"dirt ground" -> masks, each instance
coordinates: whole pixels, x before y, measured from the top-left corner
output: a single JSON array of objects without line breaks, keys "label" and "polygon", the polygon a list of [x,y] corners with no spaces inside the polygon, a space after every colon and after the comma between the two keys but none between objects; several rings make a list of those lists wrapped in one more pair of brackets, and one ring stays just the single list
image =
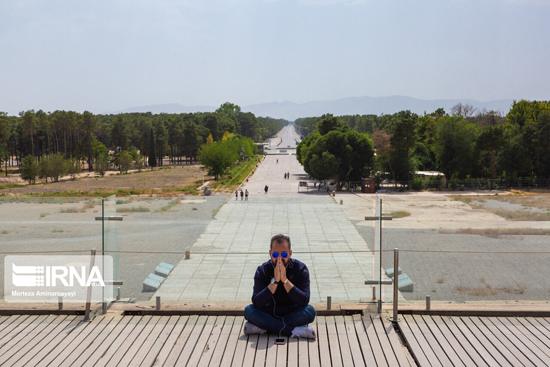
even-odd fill
[{"label": "dirt ground", "polygon": [[[28,185],[24,187],[4,190],[0,193],[11,193],[15,194],[34,193],[42,193],[68,191],[87,191],[92,192],[97,191],[136,190],[143,190],[150,189],[165,190],[179,186],[184,186],[198,184],[202,183],[203,177],[203,171],[199,165],[193,165],[189,166],[165,166],[152,170],[133,171],[127,174],[119,174],[113,171],[108,172],[111,174],[101,177],[96,176],[92,173],[88,179],[87,173],[82,174],[76,180],[72,180],[68,177],[64,178],[58,182],[45,184],[41,183],[34,185]],[[204,173],[204,180],[206,181],[212,178]]]}]

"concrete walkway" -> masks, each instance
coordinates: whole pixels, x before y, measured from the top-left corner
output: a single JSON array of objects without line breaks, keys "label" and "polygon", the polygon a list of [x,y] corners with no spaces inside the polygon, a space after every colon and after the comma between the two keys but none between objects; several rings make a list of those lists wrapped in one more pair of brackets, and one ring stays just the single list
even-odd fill
[{"label": "concrete walkway", "polygon": [[[369,247],[342,210],[326,192],[316,190],[294,155],[268,155],[243,189],[248,189],[250,196],[248,201],[230,199],[220,210],[204,232],[191,248],[191,259],[180,262],[154,296],[175,300],[249,300],[252,294],[253,278],[257,266],[268,259],[270,237],[278,233],[288,234],[292,242],[293,257],[306,263],[310,271],[311,283],[311,302],[321,302],[331,295],[334,300],[356,300],[372,296],[371,288],[364,285],[364,281],[379,273],[378,255],[374,260],[371,252],[353,253],[329,253],[336,251],[368,251]],[[310,188],[309,193],[303,188],[298,192],[298,181],[308,181]],[[391,301],[391,286],[384,288],[385,298]],[[290,179],[284,180],[284,172],[290,172]],[[268,183],[269,192],[264,194],[264,187]],[[303,252],[328,252],[324,253],[307,253]]]}]

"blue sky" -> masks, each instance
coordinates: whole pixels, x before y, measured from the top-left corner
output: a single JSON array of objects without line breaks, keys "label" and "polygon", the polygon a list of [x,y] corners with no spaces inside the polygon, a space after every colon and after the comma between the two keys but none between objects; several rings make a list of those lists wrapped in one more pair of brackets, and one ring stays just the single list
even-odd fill
[{"label": "blue sky", "polygon": [[242,105],[276,101],[302,102],[358,96],[404,95],[424,99],[469,98],[485,101],[505,98],[550,99],[550,1],[520,0],[275,0],[269,1],[253,0],[112,0],[108,1],[56,0],[0,0],[0,110],[14,114],[27,109],[92,111],[98,113],[151,104],[217,105],[229,101]]}]

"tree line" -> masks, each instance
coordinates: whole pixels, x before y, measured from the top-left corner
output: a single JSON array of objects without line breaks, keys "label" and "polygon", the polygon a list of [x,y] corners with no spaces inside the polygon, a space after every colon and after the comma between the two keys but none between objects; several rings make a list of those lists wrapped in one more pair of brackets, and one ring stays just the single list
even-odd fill
[{"label": "tree line", "polygon": [[[356,132],[365,134],[372,142],[376,155],[371,163],[369,157],[364,157],[372,173],[377,173],[388,179],[398,181],[410,181],[416,171],[440,171],[449,179],[488,178],[505,178],[509,179],[526,178],[550,178],[550,101],[515,101],[506,115],[493,111],[477,110],[468,104],[458,104],[448,113],[441,108],[433,112],[419,115],[404,110],[390,115],[351,115],[334,117],[340,124]],[[296,120],[295,125],[302,135],[321,135],[320,122],[334,116],[324,115],[320,117],[309,117]],[[346,175],[348,180],[353,176]]]},{"label": "tree line", "polygon": [[175,164],[185,161],[192,163],[197,157],[199,149],[209,139],[220,142],[225,132],[252,139],[258,143],[279,131],[289,121],[267,117],[256,117],[253,113],[242,112],[238,105],[227,102],[223,104],[213,113],[158,114],[146,113],[127,113],[103,115],[96,115],[90,112],[59,111],[49,112],[29,110],[23,111],[17,116],[10,116],[4,112],[0,112],[0,163],[7,165],[22,165],[23,157],[30,156],[39,161],[44,157],[61,156],[63,160],[74,160],[87,163],[89,171],[93,171],[95,163],[103,164],[104,156],[107,156],[110,164],[120,165],[119,159],[122,155],[122,163],[126,163],[129,157],[139,165],[162,166],[165,157],[169,157],[170,163]]}]

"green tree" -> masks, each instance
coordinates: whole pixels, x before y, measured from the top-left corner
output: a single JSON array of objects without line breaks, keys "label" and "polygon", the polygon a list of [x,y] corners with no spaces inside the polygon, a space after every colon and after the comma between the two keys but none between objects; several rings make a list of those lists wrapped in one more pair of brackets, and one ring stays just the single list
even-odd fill
[{"label": "green tree", "polygon": [[96,159],[96,163],[95,167],[96,169],[96,173],[103,177],[108,169],[109,169],[110,163],[108,156],[105,154],[100,154]]},{"label": "green tree", "polygon": [[196,154],[201,142],[200,141],[200,137],[198,133],[198,128],[196,122],[192,119],[184,122],[183,128],[183,132],[184,138],[183,145],[186,151],[186,154],[192,164],[193,158]]},{"label": "green tree", "polygon": [[93,149],[92,144],[94,140],[93,134],[96,126],[96,122],[97,122],[96,118],[92,113],[88,111],[84,111],[82,116],[82,120],[86,138],[86,147],[88,162],[88,169],[90,173],[93,169]]},{"label": "green tree", "polygon": [[140,173],[144,166],[144,156],[140,155],[142,154],[137,154],[137,155],[134,159],[134,164],[136,168]]},{"label": "green tree", "polygon": [[37,163],[32,155],[28,155],[22,160],[21,173],[21,179],[29,182],[29,184],[34,184],[39,173],[39,169]]},{"label": "green tree", "polygon": [[317,129],[321,135],[325,135],[332,131],[338,131],[345,132],[349,130],[349,126],[346,122],[339,119],[330,115],[320,121],[317,126]]},{"label": "green tree", "polygon": [[445,116],[439,120],[434,143],[434,148],[439,168],[445,175],[449,179],[454,176],[463,179],[470,175],[477,162],[477,157],[475,153],[476,131],[476,125],[467,121],[463,117]]},{"label": "green tree", "polygon": [[493,125],[489,125],[483,128],[477,138],[477,142],[478,149],[482,151],[486,151],[490,152],[491,160],[491,178],[494,179],[496,174],[494,167],[494,160],[495,152],[497,152],[503,144],[503,136],[504,130],[503,126]]},{"label": "green tree", "polygon": [[237,115],[241,113],[241,109],[238,105],[230,103],[231,102],[224,102],[215,112],[219,114],[223,114],[227,116],[231,119],[236,120],[237,116]]},{"label": "green tree", "polygon": [[120,153],[118,157],[118,161],[119,169],[121,173],[125,172],[127,173],[131,166],[133,160],[131,155],[128,152],[124,151]]},{"label": "green tree", "polygon": [[92,154],[95,161],[98,157],[102,155],[108,155],[109,151],[107,147],[101,142],[96,139],[95,138],[92,142]]},{"label": "green tree", "polygon": [[417,139],[416,129],[418,124],[418,116],[408,111],[402,111],[397,114],[392,127],[391,148],[390,153],[391,159],[394,163],[393,169],[396,180],[411,180],[411,173],[414,174],[416,168],[411,158],[411,152],[416,143]]},{"label": "green tree", "polygon": [[[298,155],[301,163],[308,174],[317,179],[325,179],[329,178],[333,179],[337,186],[337,190],[339,190],[341,181],[348,180],[358,180],[362,177],[366,177],[370,174],[374,152],[371,140],[366,135],[347,129],[332,118],[328,117],[329,121],[324,123],[323,129],[318,130],[328,131],[324,136],[316,133],[309,136],[298,146]],[[329,131],[328,126],[331,126],[335,128]]]},{"label": "green tree", "polygon": [[156,149],[155,144],[155,140],[152,128],[150,131],[150,139],[149,152],[148,163],[152,170],[157,166]]},{"label": "green tree", "polygon": [[70,158],[63,161],[63,167],[62,172],[70,175],[73,180],[75,180],[77,174],[81,173],[81,167],[80,162],[78,159],[74,158]]},{"label": "green tree", "polygon": [[228,149],[229,145],[227,142],[214,142],[210,144],[204,144],[199,150],[198,154],[200,162],[208,172],[210,175],[214,175],[216,180],[217,180],[219,176],[224,174],[227,168],[228,168],[239,159],[239,154],[232,149]]}]

